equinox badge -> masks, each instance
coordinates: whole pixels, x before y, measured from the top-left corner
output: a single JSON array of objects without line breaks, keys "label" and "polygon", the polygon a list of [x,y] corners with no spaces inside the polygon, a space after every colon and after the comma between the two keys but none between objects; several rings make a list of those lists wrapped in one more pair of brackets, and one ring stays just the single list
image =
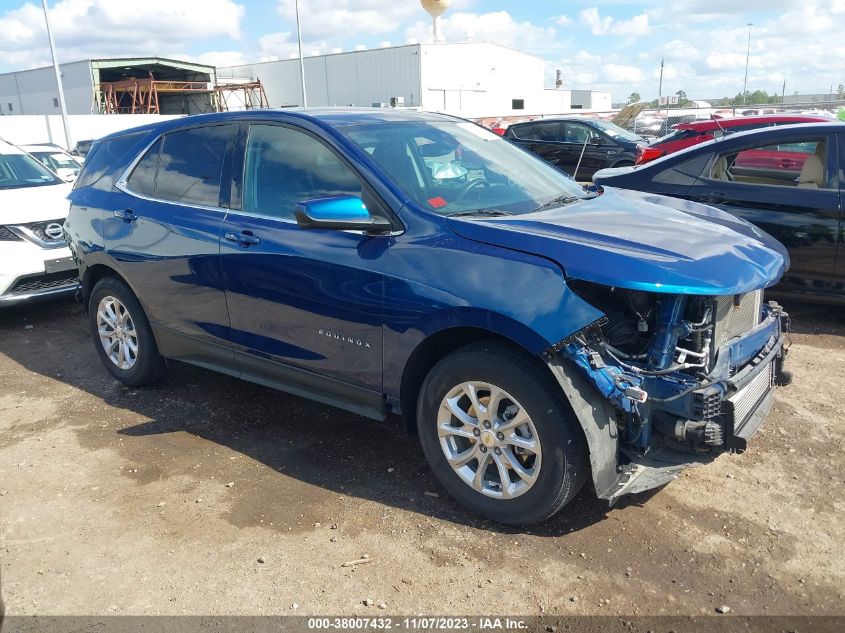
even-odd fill
[{"label": "equinox badge", "polygon": [[367,349],[372,349],[369,341],[357,338],[345,336],[344,334],[323,329],[318,329],[318,335],[325,336],[340,341],[349,343]]}]

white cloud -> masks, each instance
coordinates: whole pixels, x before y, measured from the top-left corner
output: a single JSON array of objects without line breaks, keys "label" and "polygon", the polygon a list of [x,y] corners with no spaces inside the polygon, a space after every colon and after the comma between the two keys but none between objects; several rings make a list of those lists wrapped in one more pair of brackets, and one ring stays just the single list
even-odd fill
[{"label": "white cloud", "polygon": [[613,18],[609,16],[601,18],[597,7],[592,7],[582,10],[580,13],[580,19],[589,26],[593,35],[605,35],[609,32],[611,23],[613,22]]},{"label": "white cloud", "polygon": [[643,74],[639,67],[622,64],[611,64],[602,65],[603,74],[609,82],[615,83],[630,82],[637,82],[641,81]]},{"label": "white cloud", "polygon": [[[59,0],[50,10],[51,25],[61,61],[72,61],[89,57],[151,55],[170,50],[187,41],[217,37],[239,39],[244,7],[231,0],[180,0],[177,4],[171,0]],[[30,3],[0,16],[0,52],[4,64],[31,67],[50,62],[42,8]]]},{"label": "white cloud", "polygon": [[601,17],[598,7],[590,7],[581,11],[579,15],[582,21],[589,26],[593,35],[605,35],[640,36],[650,33],[649,17],[647,13],[636,15],[626,20],[617,20],[610,16]]},{"label": "white cloud", "polygon": [[[489,41],[538,54],[554,49],[558,45],[555,28],[538,26],[530,22],[517,22],[506,10],[481,14],[461,12],[447,14],[440,19],[440,34],[448,41],[463,41],[469,38]],[[406,38],[415,38],[419,41],[431,42],[431,23],[420,21],[406,29]]]},{"label": "white cloud", "polygon": [[[390,33],[397,30],[409,19],[420,14],[422,10],[417,2],[397,2],[393,0],[309,0],[299,3],[301,29],[304,37],[311,39],[332,38],[352,33],[359,36]],[[286,19],[295,25],[295,0],[278,0],[278,11]]]},{"label": "white cloud", "polygon": [[559,25],[563,26],[567,26],[571,25],[572,21],[570,18],[564,15],[559,15],[555,21],[556,24]]}]

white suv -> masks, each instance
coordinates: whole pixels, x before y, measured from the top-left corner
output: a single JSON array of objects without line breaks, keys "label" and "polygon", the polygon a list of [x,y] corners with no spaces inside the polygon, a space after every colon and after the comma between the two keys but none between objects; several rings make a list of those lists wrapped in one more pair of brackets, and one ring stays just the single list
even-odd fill
[{"label": "white suv", "polygon": [[66,198],[72,186],[63,181],[26,152],[0,139],[0,306],[74,292],[78,285],[77,267],[65,242],[63,225],[70,206]]},{"label": "white suv", "polygon": [[63,149],[55,145],[49,144],[37,144],[33,145],[19,145],[18,147],[31,155],[46,167],[55,173],[65,182],[74,182],[80,171],[83,162],[81,158],[71,155]]}]

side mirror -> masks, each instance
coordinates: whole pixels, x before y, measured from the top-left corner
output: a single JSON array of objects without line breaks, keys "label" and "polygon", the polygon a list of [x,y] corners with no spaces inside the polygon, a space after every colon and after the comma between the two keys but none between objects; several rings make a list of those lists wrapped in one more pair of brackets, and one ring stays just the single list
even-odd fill
[{"label": "side mirror", "polygon": [[358,230],[376,233],[390,231],[393,227],[387,219],[373,217],[360,198],[356,196],[338,196],[337,197],[313,199],[298,203],[295,208],[295,215],[298,226],[302,228],[313,229]]}]

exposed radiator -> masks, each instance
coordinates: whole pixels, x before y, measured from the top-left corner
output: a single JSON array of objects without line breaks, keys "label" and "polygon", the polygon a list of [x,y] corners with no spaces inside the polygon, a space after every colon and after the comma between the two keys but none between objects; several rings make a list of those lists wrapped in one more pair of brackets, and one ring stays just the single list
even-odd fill
[{"label": "exposed radiator", "polygon": [[716,298],[716,307],[714,341],[715,348],[717,349],[728,340],[744,334],[760,323],[763,294],[762,289],[739,296],[738,305],[733,295]]}]

